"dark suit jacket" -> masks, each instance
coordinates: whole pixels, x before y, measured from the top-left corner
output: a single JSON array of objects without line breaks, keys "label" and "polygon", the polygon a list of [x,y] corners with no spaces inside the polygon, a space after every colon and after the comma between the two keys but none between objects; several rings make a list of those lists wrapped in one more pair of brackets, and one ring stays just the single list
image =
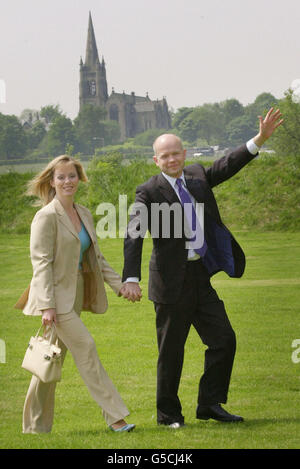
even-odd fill
[{"label": "dark suit jacket", "polygon": [[[204,234],[208,247],[207,252],[202,260],[210,277],[222,269],[231,277],[242,277],[245,267],[245,257],[242,249],[229,231],[222,222],[212,188],[225,181],[234,175],[255,157],[247,149],[245,144],[232,152],[228,155],[217,160],[207,169],[199,164],[189,165],[184,168],[184,174],[188,190],[194,197],[197,202],[204,203]],[[170,233],[167,239],[160,231],[153,240],[153,249],[149,267],[149,284],[148,291],[149,299],[155,302],[169,304],[176,303],[182,289],[187,260],[186,237],[177,238],[174,229],[174,219],[175,213],[170,211]],[[166,203],[170,205],[179,200],[174,190],[163,175],[159,174],[154,176],[136,189],[136,203],[143,203],[148,208],[148,228],[151,233],[151,203],[159,204]],[[133,239],[128,232],[124,242],[124,258],[123,281],[130,277],[137,277],[141,280],[141,267],[143,236]]]}]

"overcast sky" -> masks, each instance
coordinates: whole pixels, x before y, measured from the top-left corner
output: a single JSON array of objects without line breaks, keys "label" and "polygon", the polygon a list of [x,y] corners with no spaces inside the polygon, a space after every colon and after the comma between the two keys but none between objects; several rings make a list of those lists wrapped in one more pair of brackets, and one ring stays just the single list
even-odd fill
[{"label": "overcast sky", "polygon": [[0,0],[0,81],[6,85],[6,100],[0,98],[0,113],[19,115],[24,108],[38,109],[47,104],[59,104],[62,110],[72,119],[76,117],[79,107],[79,61],[85,54],[89,10],[91,11],[100,58],[105,57],[109,94],[114,86],[115,92],[135,93],[144,97],[148,91],[151,99],[166,97],[170,107],[176,110],[180,107],[200,105],[207,102],[218,102],[235,97],[245,105],[251,102],[262,92],[270,92],[278,98],[282,97],[294,79],[300,78],[300,0],[67,0]]}]

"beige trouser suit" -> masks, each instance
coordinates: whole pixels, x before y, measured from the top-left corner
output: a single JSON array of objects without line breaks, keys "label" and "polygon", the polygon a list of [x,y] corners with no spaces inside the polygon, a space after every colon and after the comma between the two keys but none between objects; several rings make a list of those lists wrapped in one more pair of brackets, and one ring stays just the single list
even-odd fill
[{"label": "beige trouser suit", "polygon": [[[76,204],[77,211],[91,238],[91,245],[86,254],[82,271],[78,269],[80,248],[80,239],[58,199],[55,199],[36,214],[31,227],[31,258],[33,266],[33,277],[30,285],[14,307],[23,309],[24,314],[37,315],[42,309],[55,308],[57,317],[56,331],[64,360],[67,349],[71,352],[80,374],[89,390],[91,395],[102,409],[106,423],[110,425],[127,416],[129,412],[123,401],[100,362],[97,352],[95,342],[80,318],[82,309],[96,313],[103,313],[107,307],[107,300],[104,285],[105,280],[118,295],[122,284],[118,275],[109,265],[100,252],[90,214],[87,209]],[[42,433],[51,431],[53,420],[56,383],[43,383],[37,377],[32,376],[25,401],[23,415],[23,433]]]}]

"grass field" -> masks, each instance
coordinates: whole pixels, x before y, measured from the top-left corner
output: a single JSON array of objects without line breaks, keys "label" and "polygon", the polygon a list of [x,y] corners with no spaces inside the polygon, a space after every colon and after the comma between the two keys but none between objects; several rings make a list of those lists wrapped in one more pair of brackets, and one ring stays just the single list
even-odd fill
[{"label": "grass field", "polygon": [[[40,318],[30,318],[13,309],[13,305],[30,280],[29,235],[0,235],[1,264],[0,269],[1,296],[0,301],[0,338],[6,343],[6,363],[0,363],[0,448],[76,448],[137,449],[258,448],[300,448],[300,363],[292,362],[292,341],[300,338],[299,302],[300,298],[300,246],[298,233],[259,233],[241,232],[236,234],[247,255],[246,273],[242,279],[230,279],[222,273],[215,276],[212,282],[227,307],[227,311],[237,335],[237,351],[228,402],[225,408],[244,417],[246,422],[238,424],[223,424],[212,421],[199,421],[195,419],[196,398],[199,377],[203,369],[204,348],[194,330],[191,330],[186,346],[185,360],[180,389],[180,393],[186,424],[184,428],[175,431],[156,425],[155,399],[157,354],[153,306],[147,299],[148,260],[151,248],[151,240],[145,239],[142,285],[144,296],[140,303],[131,304],[108,291],[110,305],[107,314],[98,316],[83,312],[82,316],[97,344],[101,360],[131,411],[128,421],[136,423],[136,430],[129,434],[113,434],[106,426],[100,410],[90,396],[77,371],[70,355],[66,357],[62,382],[57,385],[55,418],[52,434],[23,435],[21,425],[23,404],[30,378],[29,373],[20,368],[29,337],[39,328]],[[119,273],[122,268],[122,240],[101,240],[100,245],[106,258]]]}]

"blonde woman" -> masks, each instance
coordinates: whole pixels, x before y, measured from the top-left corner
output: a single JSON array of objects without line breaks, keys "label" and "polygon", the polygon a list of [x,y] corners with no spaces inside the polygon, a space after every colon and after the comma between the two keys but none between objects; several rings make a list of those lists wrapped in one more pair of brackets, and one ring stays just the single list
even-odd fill
[{"label": "blonde woman", "polygon": [[[54,322],[62,353],[64,358],[67,348],[71,353],[79,372],[92,396],[101,408],[107,424],[114,431],[131,431],[136,425],[126,423],[124,418],[129,414],[128,410],[100,362],[93,339],[80,318],[81,309],[95,313],[104,313],[108,307],[104,283],[108,284],[118,296],[122,295],[123,289],[120,277],[109,265],[100,252],[91,214],[87,208],[74,203],[74,197],[80,181],[86,182],[87,178],[83,168],[79,161],[67,155],[62,155],[51,161],[46,168],[30,182],[28,193],[38,197],[44,206],[35,215],[31,225],[30,252],[33,269],[33,276],[29,287],[23,294],[15,307],[21,309],[27,315],[42,315],[42,324],[49,327]],[[54,412],[55,383],[45,384],[33,375],[25,401],[23,416],[23,433],[42,433],[51,431]]]}]

